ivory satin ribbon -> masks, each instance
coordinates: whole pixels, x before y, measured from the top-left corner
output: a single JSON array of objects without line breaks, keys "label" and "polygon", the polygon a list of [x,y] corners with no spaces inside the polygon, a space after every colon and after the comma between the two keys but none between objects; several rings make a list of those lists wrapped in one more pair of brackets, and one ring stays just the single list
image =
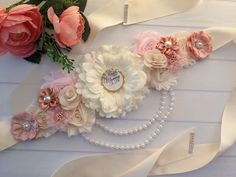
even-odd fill
[{"label": "ivory satin ribbon", "polygon": [[[202,0],[143,0],[111,0],[108,4],[96,10],[87,16],[91,29],[91,33],[86,43],[81,42],[72,49],[71,56],[77,57],[78,53],[83,51],[91,45],[94,39],[98,32],[106,28],[121,24],[125,25],[129,25],[146,21],[174,14],[183,12],[188,10],[196,6]],[[97,3],[97,0],[89,0],[92,2]]]},{"label": "ivory satin ribbon", "polygon": [[141,150],[133,152],[124,152],[112,154],[99,155],[81,158],[67,163],[58,169],[52,176],[53,177],[94,177],[142,177],[158,175],[182,173],[192,171],[200,168],[206,165],[236,142],[236,89],[234,89],[226,105],[222,118],[220,144],[196,144],[192,153],[188,151],[190,146],[191,148],[193,144],[191,136],[193,134],[193,130],[188,130],[180,136],[178,136],[170,142],[160,148],[151,150]]}]

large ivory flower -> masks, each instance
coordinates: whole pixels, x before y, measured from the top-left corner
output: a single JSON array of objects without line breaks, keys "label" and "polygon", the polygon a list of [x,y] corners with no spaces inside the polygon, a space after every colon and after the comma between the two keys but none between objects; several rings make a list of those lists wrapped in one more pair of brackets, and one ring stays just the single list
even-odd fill
[{"label": "large ivory flower", "polygon": [[86,55],[84,57],[82,61],[79,65],[77,69],[78,77],[78,81],[76,85],[78,94],[81,94],[84,100],[86,106],[97,111],[102,117],[111,118],[111,117],[115,118],[125,116],[126,113],[131,111],[137,107],[139,101],[143,99],[145,95],[148,91],[146,85],[145,87],[147,77],[143,69],[143,65],[140,61],[138,57],[125,47],[103,46],[97,50]]}]

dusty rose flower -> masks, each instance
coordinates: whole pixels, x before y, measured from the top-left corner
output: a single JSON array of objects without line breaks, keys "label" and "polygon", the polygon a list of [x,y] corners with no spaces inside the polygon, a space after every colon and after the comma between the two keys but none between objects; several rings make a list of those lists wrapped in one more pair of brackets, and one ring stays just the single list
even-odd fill
[{"label": "dusty rose flower", "polygon": [[69,86],[64,87],[59,93],[58,97],[62,108],[66,110],[71,110],[75,109],[78,105],[80,101],[79,95],[78,95],[74,86],[69,85]]},{"label": "dusty rose flower", "polygon": [[161,51],[162,54],[165,54],[168,60],[168,68],[176,70],[181,68],[183,64],[182,63],[182,58],[180,48],[178,44],[177,39],[170,36],[166,36],[168,37],[162,37],[158,43],[157,42],[156,48]]},{"label": "dusty rose flower", "polygon": [[24,141],[28,140],[32,140],[36,138],[38,131],[39,133],[38,123],[35,117],[32,113],[24,112],[16,115],[12,118],[11,127],[11,131],[16,140]]},{"label": "dusty rose flower", "polygon": [[64,48],[72,46],[79,42],[82,38],[82,35],[84,31],[84,23],[85,23],[83,18],[79,11],[79,7],[75,6],[72,6],[67,9],[58,17],[51,6],[48,10],[48,17],[49,21],[53,24],[57,41],[60,46],[60,47]]},{"label": "dusty rose flower", "polygon": [[161,35],[157,32],[149,31],[147,31],[145,32],[140,33],[135,37],[133,45],[134,43],[134,45],[132,49],[133,52],[141,56],[143,56],[147,51],[155,49],[157,43],[159,42],[160,38]]},{"label": "dusty rose flower", "polygon": [[0,9],[0,24],[1,22],[0,29],[0,54],[5,54],[3,53],[9,52],[17,56],[23,57],[27,57],[33,54],[36,50],[36,42],[40,36],[41,35],[42,27],[42,17],[37,6],[33,5],[25,4],[23,5],[19,5],[13,8],[7,13],[2,9]]},{"label": "dusty rose flower", "polygon": [[155,69],[166,68],[168,64],[168,61],[165,55],[160,52],[159,50],[155,49],[153,50],[147,51],[144,55],[143,60],[144,58],[144,65],[148,67],[149,68]]},{"label": "dusty rose flower", "polygon": [[179,53],[179,46],[176,39],[170,36],[166,36],[168,37],[162,37],[158,43],[157,42],[156,48],[162,52],[160,53],[162,53],[168,56],[173,55],[178,55]]},{"label": "dusty rose flower", "polygon": [[54,88],[45,88],[47,89],[42,89],[40,92],[38,99],[39,107],[40,105],[41,109],[46,111],[47,110],[55,108],[58,104],[59,103],[58,99],[58,95],[57,90],[56,92]]},{"label": "dusty rose flower", "polygon": [[193,32],[187,39],[187,43],[188,49],[190,53],[190,54],[193,58],[200,59],[198,60],[205,58],[211,53],[213,49],[212,48],[212,40],[210,36],[206,33],[202,31],[198,32]]}]

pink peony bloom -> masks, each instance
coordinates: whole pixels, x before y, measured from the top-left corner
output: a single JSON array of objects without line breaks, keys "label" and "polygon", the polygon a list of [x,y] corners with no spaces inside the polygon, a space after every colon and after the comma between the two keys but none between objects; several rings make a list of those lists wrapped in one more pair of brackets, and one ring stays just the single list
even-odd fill
[{"label": "pink peony bloom", "polygon": [[11,131],[16,140],[24,141],[28,140],[32,140],[35,139],[39,131],[38,123],[34,115],[30,113],[26,112],[24,112],[16,115],[12,118],[11,127]]},{"label": "pink peony bloom", "polygon": [[211,53],[213,49],[212,48],[212,41],[210,36],[206,33],[202,31],[198,32],[195,32],[190,35],[187,39],[187,46],[191,56],[194,58],[199,59],[199,60],[205,58]]},{"label": "pink peony bloom", "polygon": [[79,11],[79,7],[75,6],[71,6],[62,13],[60,17],[58,17],[55,13],[53,8],[51,6],[48,10],[48,17],[49,21],[53,24],[57,41],[60,46],[60,47],[64,48],[72,46],[79,42],[82,38],[82,35],[84,31],[84,20],[82,16]]},{"label": "pink peony bloom", "polygon": [[33,54],[36,50],[36,42],[40,36],[41,35],[42,27],[42,17],[37,6],[25,4],[24,5],[20,5],[13,8],[7,13],[6,14],[5,10],[0,8],[0,54],[5,54],[3,53],[9,52],[17,56],[23,57],[27,57]]},{"label": "pink peony bloom", "polygon": [[141,56],[142,56],[146,53],[144,52],[155,49],[157,43],[159,42],[160,38],[161,35],[157,32],[150,31],[146,31],[146,32],[139,33],[135,38],[134,41],[134,45],[132,49],[133,52]]}]

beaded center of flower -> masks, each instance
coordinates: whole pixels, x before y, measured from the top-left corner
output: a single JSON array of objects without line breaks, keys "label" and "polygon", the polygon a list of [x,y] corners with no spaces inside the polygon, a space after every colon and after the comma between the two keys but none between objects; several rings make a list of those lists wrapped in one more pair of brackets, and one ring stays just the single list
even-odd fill
[{"label": "beaded center of flower", "polygon": [[123,88],[125,81],[124,75],[123,74],[120,70],[112,68],[111,69],[107,69],[103,74],[101,80],[101,84],[104,88],[105,89],[110,92],[116,92]]}]

